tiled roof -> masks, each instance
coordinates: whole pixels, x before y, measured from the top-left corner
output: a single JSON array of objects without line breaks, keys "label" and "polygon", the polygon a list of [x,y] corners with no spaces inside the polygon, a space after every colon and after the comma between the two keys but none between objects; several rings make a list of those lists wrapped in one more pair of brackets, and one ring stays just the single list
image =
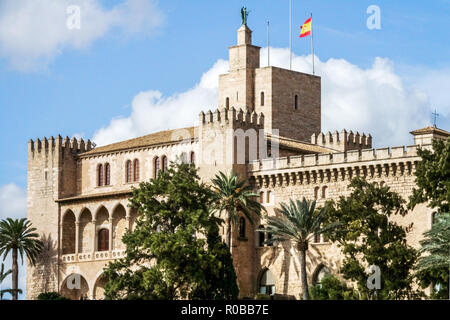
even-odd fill
[{"label": "tiled roof", "polygon": [[440,134],[446,136],[450,136],[450,132],[447,131],[436,127],[437,126],[427,126],[427,127],[409,132],[414,135],[425,134],[431,133],[435,133]]},{"label": "tiled roof", "polygon": [[[313,153],[325,153],[336,152],[336,150],[304,142],[280,136],[279,138],[278,136],[278,141],[280,148],[294,149],[294,150],[306,153],[308,152]],[[270,135],[267,136],[270,137]]]},{"label": "tiled roof", "polygon": [[104,146],[98,147],[91,150],[80,155],[83,156],[87,156],[118,151],[125,150],[133,149],[156,145],[168,144],[172,143],[179,142],[188,138],[194,139],[198,136],[197,127],[189,127],[185,128],[162,131],[143,136],[136,138],[123,141]]}]

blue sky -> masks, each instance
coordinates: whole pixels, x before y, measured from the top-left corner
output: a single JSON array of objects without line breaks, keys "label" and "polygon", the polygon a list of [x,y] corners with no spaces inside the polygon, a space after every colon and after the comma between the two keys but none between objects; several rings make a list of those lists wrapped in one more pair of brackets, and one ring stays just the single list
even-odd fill
[{"label": "blue sky", "polygon": [[[27,169],[27,141],[32,138],[55,135],[77,135],[106,142],[137,135],[156,129],[178,125],[172,118],[177,115],[155,117],[153,112],[176,112],[178,108],[206,109],[214,107],[214,78],[221,72],[225,72],[228,55],[227,47],[236,44],[236,29],[240,26],[240,9],[244,4],[250,10],[249,25],[253,32],[253,43],[266,48],[266,22],[270,19],[272,44],[275,64],[286,65],[286,51],[289,41],[289,0],[249,0],[205,1],[166,0],[157,2],[149,0],[62,0],[65,6],[78,3],[81,7],[81,30],[64,31],[67,15],[64,10],[55,11],[43,0],[38,8],[25,10],[34,0],[3,0],[0,4],[0,121],[2,133],[0,137],[0,196],[15,202],[11,209],[0,211],[0,218],[10,215],[23,216]],[[299,26],[313,13],[315,49],[319,73],[323,78],[324,113],[329,109],[329,116],[324,121],[326,129],[333,129],[368,127],[376,140],[379,133],[381,143],[388,143],[382,134],[397,137],[397,127],[404,131],[394,143],[411,144],[406,131],[431,123],[431,109],[436,107],[441,115],[438,119],[438,126],[450,131],[450,44],[448,31],[450,26],[450,0],[415,1],[359,0],[293,0],[293,50],[299,70],[309,72],[310,39],[298,39]],[[365,24],[369,16],[365,11],[372,4],[381,8],[381,30],[369,30]],[[145,124],[135,122],[137,111],[153,114]],[[333,113],[341,110],[352,114],[338,123],[333,122]],[[351,88],[344,87],[336,79],[346,79],[352,84]],[[197,101],[206,105],[192,106]],[[123,119],[115,124],[111,119]],[[94,10],[85,4],[94,4]],[[61,19],[52,19],[56,13]],[[119,128],[127,123],[128,129]],[[380,85],[371,85],[372,80]]]}]

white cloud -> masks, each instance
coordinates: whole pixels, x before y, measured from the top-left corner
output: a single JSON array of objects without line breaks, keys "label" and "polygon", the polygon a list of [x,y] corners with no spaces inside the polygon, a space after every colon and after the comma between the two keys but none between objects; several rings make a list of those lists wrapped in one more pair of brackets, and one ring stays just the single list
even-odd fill
[{"label": "white cloud", "polygon": [[0,187],[0,202],[6,204],[0,207],[0,219],[4,219],[10,217],[15,219],[18,218],[22,218],[26,217],[26,194],[25,190],[14,184],[10,183]]},{"label": "white cloud", "polygon": [[[164,16],[153,0],[127,0],[114,6],[109,10],[102,7],[100,0],[2,0],[0,4],[0,58],[5,58],[14,69],[25,71],[40,69],[44,67],[65,48],[85,49],[96,40],[103,36],[113,28],[117,28],[125,34],[131,34],[139,32],[150,33],[164,21]],[[67,22],[72,12],[67,13],[67,8],[73,5],[80,6],[80,16],[81,20],[80,29],[68,29]]]},{"label": "white cloud", "polygon": [[[430,109],[427,95],[411,86],[406,86],[403,80],[394,70],[394,63],[387,59],[376,58],[370,68],[363,69],[343,59],[330,59],[324,62],[315,57],[316,74],[322,76],[322,131],[331,131],[345,129],[373,134],[375,147],[411,144],[412,140],[409,131],[428,125],[428,116]],[[217,97],[218,75],[227,72],[229,62],[220,60],[203,75],[200,83],[188,91],[165,98],[159,91],[148,91],[137,94],[133,99],[131,112],[129,116],[113,119],[108,126],[97,131],[93,139],[97,144],[102,145],[170,128],[175,128],[197,124],[198,112],[217,106]],[[271,65],[287,68],[289,63],[289,49],[271,48]],[[310,73],[312,69],[311,64],[311,56],[293,56],[293,70]],[[265,67],[267,59],[267,47],[261,51],[261,63]]]}]

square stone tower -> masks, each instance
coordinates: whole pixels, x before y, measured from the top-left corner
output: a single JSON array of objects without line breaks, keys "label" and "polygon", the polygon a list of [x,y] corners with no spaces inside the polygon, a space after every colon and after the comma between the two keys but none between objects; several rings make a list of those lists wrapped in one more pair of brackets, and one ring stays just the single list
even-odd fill
[{"label": "square stone tower", "polygon": [[242,25],[237,32],[237,45],[229,48],[229,72],[219,76],[219,108],[235,107],[237,109],[246,107],[252,112],[263,113],[265,118],[264,126],[267,133],[272,133],[276,134],[278,130],[280,136],[309,142],[312,134],[321,132],[321,77],[275,67],[269,67],[260,68],[260,47],[252,45],[252,32],[246,25]]}]

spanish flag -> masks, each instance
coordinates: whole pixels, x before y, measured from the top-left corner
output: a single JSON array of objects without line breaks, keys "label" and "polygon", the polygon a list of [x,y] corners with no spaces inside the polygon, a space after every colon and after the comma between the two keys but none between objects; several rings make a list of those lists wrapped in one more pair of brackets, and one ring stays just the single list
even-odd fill
[{"label": "spanish flag", "polygon": [[300,38],[308,36],[311,34],[311,27],[312,17],[310,17],[310,18],[306,20],[304,24],[302,25],[301,29]]}]

